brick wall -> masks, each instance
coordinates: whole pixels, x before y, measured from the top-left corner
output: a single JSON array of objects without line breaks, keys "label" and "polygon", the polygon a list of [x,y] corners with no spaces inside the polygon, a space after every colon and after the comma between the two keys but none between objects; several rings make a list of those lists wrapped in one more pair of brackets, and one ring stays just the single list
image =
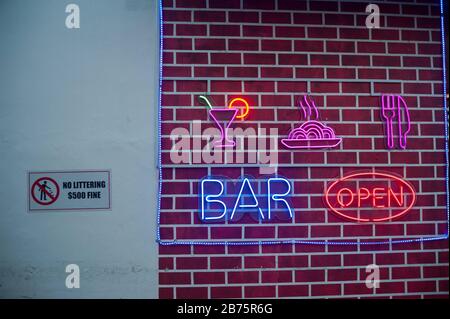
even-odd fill
[{"label": "brick wall", "polygon": [[[441,39],[438,1],[379,1],[382,28],[369,30],[365,26],[367,1],[231,0],[164,0],[164,29],[162,121],[162,162],[163,190],[161,200],[161,240],[251,240],[278,239],[371,241],[403,239],[441,235],[447,233],[442,73]],[[161,298],[282,297],[423,297],[448,296],[448,240],[398,244],[341,246],[293,244],[240,246],[228,245],[161,245],[159,252],[159,290]],[[236,96],[244,96],[253,108],[247,121],[235,124],[242,127],[266,128],[275,127],[283,137],[299,123],[300,115],[296,99],[309,91],[319,107],[321,119],[343,138],[343,143],[336,149],[311,152],[293,151],[280,147],[278,173],[289,178],[295,187],[292,201],[295,211],[293,221],[261,223],[247,218],[235,223],[202,224],[198,216],[198,181],[208,175],[221,175],[234,179],[247,174],[260,178],[257,164],[175,164],[170,160],[171,131],[178,127],[192,129],[193,120],[201,120],[203,128],[212,127],[206,108],[196,100],[199,94],[209,94],[220,107]],[[323,202],[324,189],[329,182],[350,172],[361,169],[389,171],[402,176],[417,190],[417,201],[412,211],[401,219],[379,224],[359,224],[340,219],[328,211]],[[407,150],[386,150],[383,124],[380,118],[380,96],[383,92],[401,94],[411,108],[412,126]],[[375,292],[365,286],[365,267],[373,262],[380,266],[381,286]]]}]

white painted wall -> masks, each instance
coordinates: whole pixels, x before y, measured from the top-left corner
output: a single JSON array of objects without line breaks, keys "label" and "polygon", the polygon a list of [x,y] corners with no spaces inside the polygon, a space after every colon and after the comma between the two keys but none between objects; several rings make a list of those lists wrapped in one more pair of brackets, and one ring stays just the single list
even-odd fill
[{"label": "white painted wall", "polygon": [[[156,133],[159,41],[157,0],[74,0],[70,1],[50,0],[0,0],[0,297],[27,298],[89,298],[94,297],[157,298],[157,247],[155,235],[157,174],[156,165]],[[31,213],[27,211],[27,170],[112,169],[112,211],[95,211],[55,212]],[[81,12],[81,29],[68,30],[65,25],[65,6],[70,3],[78,4]],[[67,289],[65,285],[65,266],[71,263],[79,264],[81,272],[81,289]]]}]

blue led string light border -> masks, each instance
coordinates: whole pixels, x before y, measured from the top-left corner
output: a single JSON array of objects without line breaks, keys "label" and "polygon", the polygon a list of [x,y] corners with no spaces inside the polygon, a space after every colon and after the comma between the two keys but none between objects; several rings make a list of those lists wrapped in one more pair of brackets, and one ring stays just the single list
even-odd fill
[{"label": "blue led string light border", "polygon": [[292,240],[237,241],[197,241],[177,240],[169,241],[161,240],[160,233],[160,209],[162,190],[161,133],[162,85],[163,77],[162,73],[163,67],[163,17],[162,0],[159,0],[158,4],[159,8],[159,29],[160,35],[159,64],[158,113],[158,183],[157,206],[157,218],[156,241],[161,245],[167,246],[174,245],[202,245],[206,246],[223,245],[235,246],[240,245],[267,245],[290,244],[323,245],[379,245],[402,244],[418,242],[424,242],[448,239],[450,231],[450,226],[449,219],[450,215],[449,182],[449,149],[447,105],[446,94],[447,96],[446,64],[444,24],[444,5],[443,0],[440,0],[440,16],[443,75],[444,129],[445,134],[446,168],[445,172],[446,194],[447,228],[446,234],[433,237],[424,237],[400,240],[372,241],[337,241],[327,240],[317,241],[292,239]]}]

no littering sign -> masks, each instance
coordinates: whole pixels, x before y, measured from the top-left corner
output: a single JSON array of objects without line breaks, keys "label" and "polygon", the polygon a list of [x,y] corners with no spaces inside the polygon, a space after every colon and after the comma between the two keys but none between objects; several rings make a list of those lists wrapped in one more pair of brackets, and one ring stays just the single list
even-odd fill
[{"label": "no littering sign", "polygon": [[110,186],[110,170],[94,170],[92,171],[63,171],[41,172],[28,172],[28,202],[30,211],[63,210],[86,210],[111,209]]}]

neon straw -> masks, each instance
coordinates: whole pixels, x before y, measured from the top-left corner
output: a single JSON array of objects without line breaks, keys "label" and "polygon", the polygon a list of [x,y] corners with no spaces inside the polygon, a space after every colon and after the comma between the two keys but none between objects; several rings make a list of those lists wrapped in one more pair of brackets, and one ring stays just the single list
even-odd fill
[{"label": "neon straw", "polygon": [[211,109],[212,109],[212,105],[211,104],[207,98],[207,97],[200,95],[199,98],[200,103],[202,103],[202,100],[204,105],[205,103],[206,101],[206,105]]}]

